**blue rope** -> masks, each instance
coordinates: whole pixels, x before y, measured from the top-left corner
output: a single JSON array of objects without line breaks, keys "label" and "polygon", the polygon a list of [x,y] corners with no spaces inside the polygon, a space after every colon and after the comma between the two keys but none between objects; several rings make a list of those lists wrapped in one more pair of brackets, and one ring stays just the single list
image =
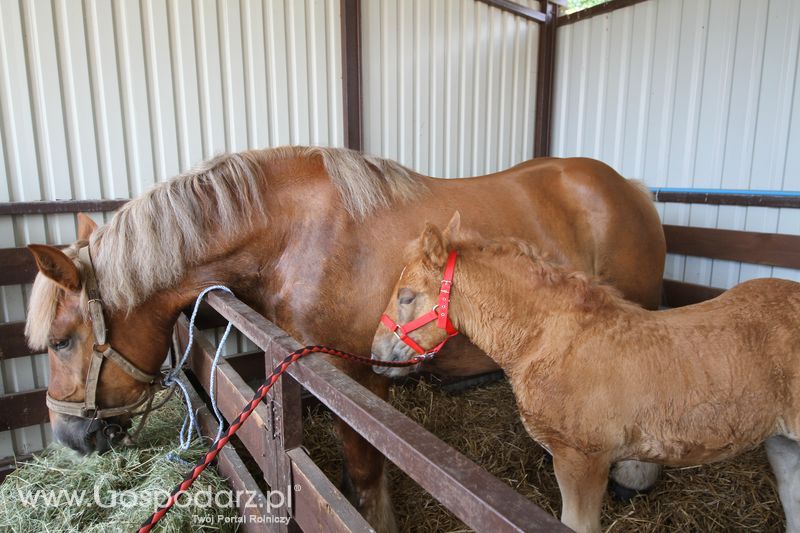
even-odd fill
[{"label": "blue rope", "polygon": [[776,197],[791,197],[800,196],[800,191],[763,190],[757,189],[750,190],[746,189],[720,189],[698,188],[664,187],[651,187],[650,189],[656,196],[661,193],[682,193],[705,194],[718,194],[739,196],[742,195],[754,195]]},{"label": "blue rope", "polygon": [[211,405],[218,422],[218,428],[215,440],[220,440],[223,434],[224,419],[218,408],[216,400],[216,369],[225,344],[232,328],[232,323],[229,322],[218,344],[214,359],[212,363],[210,380],[209,393],[211,401]]},{"label": "blue rope", "polygon": [[[187,414],[179,433],[180,449],[184,451],[189,448],[192,438],[192,432],[195,431],[200,434],[195,411],[191,402],[187,387],[179,378],[179,373],[188,359],[194,340],[194,326],[200,304],[205,296],[213,290],[222,290],[234,295],[230,289],[222,285],[213,285],[203,290],[197,297],[189,323],[189,335],[187,345],[181,358],[173,371],[165,377],[164,384],[168,386],[176,385],[181,389],[187,408]],[[232,328],[233,323],[229,322],[217,347],[211,368],[209,392],[212,409],[218,422],[216,440],[220,439],[223,431],[224,419],[217,405],[216,398],[216,373],[218,362],[221,357],[224,346]]]}]

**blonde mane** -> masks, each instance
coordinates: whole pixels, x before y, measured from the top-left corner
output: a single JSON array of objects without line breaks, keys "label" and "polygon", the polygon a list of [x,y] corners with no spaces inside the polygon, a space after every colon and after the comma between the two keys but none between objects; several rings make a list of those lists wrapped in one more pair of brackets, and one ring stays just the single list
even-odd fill
[{"label": "blonde mane", "polygon": [[346,210],[355,220],[362,220],[377,208],[386,207],[415,199],[427,188],[417,175],[405,167],[394,161],[361,153],[353,150],[338,148],[306,147],[296,147],[288,146],[265,151],[267,159],[283,159],[295,157],[321,157],[326,171],[339,193]]},{"label": "blonde mane", "polygon": [[592,310],[607,306],[636,305],[628,303],[616,288],[602,281],[597,276],[579,271],[570,270],[540,250],[537,246],[529,242],[514,238],[484,239],[468,232],[463,232],[447,245],[461,253],[477,252],[493,259],[520,259],[530,266],[531,280],[533,284],[563,290],[566,301],[583,310]]},{"label": "blonde mane", "polygon": [[[215,236],[241,234],[266,221],[266,196],[270,192],[265,162],[295,158],[319,157],[348,214],[355,220],[361,220],[376,209],[413,199],[426,189],[418,176],[398,163],[346,149],[292,146],[222,155],[203,163],[186,173],[156,185],[148,192],[124,205],[105,226],[98,228],[91,237],[94,264],[104,302],[111,309],[129,309],[141,303],[155,292],[177,284],[187,270],[207,256]],[[50,326],[55,315],[60,289],[48,279],[38,274],[31,296],[26,331],[31,346],[46,346]]]}]

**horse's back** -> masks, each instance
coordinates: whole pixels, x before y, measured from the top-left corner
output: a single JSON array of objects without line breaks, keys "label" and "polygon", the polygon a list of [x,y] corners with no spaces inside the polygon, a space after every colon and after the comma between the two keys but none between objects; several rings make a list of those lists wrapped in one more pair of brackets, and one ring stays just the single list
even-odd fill
[{"label": "horse's back", "polygon": [[756,328],[760,327],[765,344],[772,353],[771,355],[787,364],[794,365],[793,375],[796,375],[797,385],[800,386],[800,283],[778,278],[762,278],[744,282],[727,291],[718,297],[722,302],[732,307],[737,317],[741,317],[742,329],[751,324]]},{"label": "horse's back", "polygon": [[[743,283],[715,298],[701,303],[665,311],[647,312],[639,310],[627,313],[615,322],[598,325],[595,336],[586,336],[578,361],[586,368],[592,368],[593,361],[609,358],[608,366],[597,367],[592,377],[573,371],[573,381],[601,383],[606,394],[616,401],[614,411],[623,425],[632,424],[640,428],[651,454],[636,454],[637,458],[681,466],[726,458],[757,445],[770,436],[784,431],[800,436],[800,342],[800,283],[779,279],[759,279]],[[589,389],[584,398],[588,409],[594,409],[592,402],[599,392]],[[592,411],[589,419],[602,419],[604,413]],[[625,391],[625,395],[613,396],[615,390]]]},{"label": "horse's back", "polygon": [[654,325],[672,333],[672,346],[682,346],[682,351],[710,365],[730,366],[747,377],[742,379],[753,384],[759,375],[765,387],[771,389],[767,384],[782,382],[790,390],[800,390],[800,304],[800,283],[776,278],[764,278],[744,282],[726,291],[716,298],[692,305],[652,314]]},{"label": "horse's back", "polygon": [[686,324],[691,326],[706,323],[721,327],[726,325],[733,331],[741,333],[751,328],[757,328],[764,332],[763,336],[767,338],[778,330],[783,329],[796,332],[795,335],[800,343],[800,283],[778,278],[760,278],[743,282],[724,292],[715,298],[691,305],[660,312],[652,316],[658,321],[670,325]]},{"label": "horse's back", "polygon": [[[437,203],[444,202],[461,193],[468,204],[460,207],[463,215],[472,208],[480,213],[478,220],[504,219],[509,227],[516,225],[527,229],[517,237],[534,242],[547,252],[561,258],[567,266],[594,274],[614,284],[626,298],[650,309],[659,308],[666,246],[661,223],[650,193],[639,182],[626,179],[605,163],[589,158],[536,158],[502,171],[484,176],[454,180],[433,180],[431,189]],[[490,228],[476,227],[491,236]]]},{"label": "horse's back", "polygon": [[525,192],[526,200],[544,214],[563,215],[566,223],[585,243],[583,250],[594,250],[592,272],[604,280],[613,280],[614,285],[630,300],[642,304],[645,308],[655,309],[659,306],[666,248],[662,226],[649,191],[638,181],[626,179],[605,163],[590,158],[540,158],[523,163],[505,171],[508,177],[518,183]]},{"label": "horse's back", "polygon": [[743,282],[727,290],[715,298],[692,306],[702,309],[707,308],[713,310],[717,308],[724,308],[737,315],[753,320],[762,319],[768,322],[774,322],[778,317],[800,325],[800,283],[790,280],[775,278],[759,278]]}]

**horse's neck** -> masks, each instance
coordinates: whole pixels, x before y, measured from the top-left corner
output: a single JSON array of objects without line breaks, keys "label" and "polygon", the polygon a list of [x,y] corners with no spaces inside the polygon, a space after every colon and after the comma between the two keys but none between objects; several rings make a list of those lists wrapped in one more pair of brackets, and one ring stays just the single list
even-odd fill
[{"label": "horse's neck", "polygon": [[563,344],[555,339],[574,336],[591,318],[579,310],[556,288],[548,286],[547,282],[532,280],[529,274],[513,268],[502,268],[508,262],[497,258],[478,257],[461,261],[456,265],[455,294],[451,308],[455,325],[475,344],[488,354],[508,373],[513,373],[518,365],[539,358],[560,356],[551,349]]},{"label": "horse's neck", "polygon": [[[206,262],[192,267],[187,273],[181,289],[194,297],[206,286],[218,284],[227,286],[243,301],[274,322],[279,322],[281,326],[292,334],[302,337],[307,333],[303,318],[318,307],[318,301],[324,295],[324,284],[329,282],[330,276],[326,269],[342,246],[342,233],[346,231],[347,212],[342,211],[337,192],[326,181],[321,180],[306,188],[273,184],[267,203],[268,220],[248,234],[229,236],[218,243],[218,252]],[[287,206],[304,206],[286,216]],[[303,201],[303,191],[310,188],[314,194],[306,192],[308,197]]]}]

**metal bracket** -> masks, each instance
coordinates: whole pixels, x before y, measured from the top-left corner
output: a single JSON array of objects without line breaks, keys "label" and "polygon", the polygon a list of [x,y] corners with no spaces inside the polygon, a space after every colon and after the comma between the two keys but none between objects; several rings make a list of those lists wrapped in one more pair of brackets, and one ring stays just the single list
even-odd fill
[{"label": "metal bracket", "polygon": [[271,436],[274,441],[280,439],[280,427],[281,419],[280,410],[277,403],[275,402],[274,398],[269,398],[270,426]]}]

